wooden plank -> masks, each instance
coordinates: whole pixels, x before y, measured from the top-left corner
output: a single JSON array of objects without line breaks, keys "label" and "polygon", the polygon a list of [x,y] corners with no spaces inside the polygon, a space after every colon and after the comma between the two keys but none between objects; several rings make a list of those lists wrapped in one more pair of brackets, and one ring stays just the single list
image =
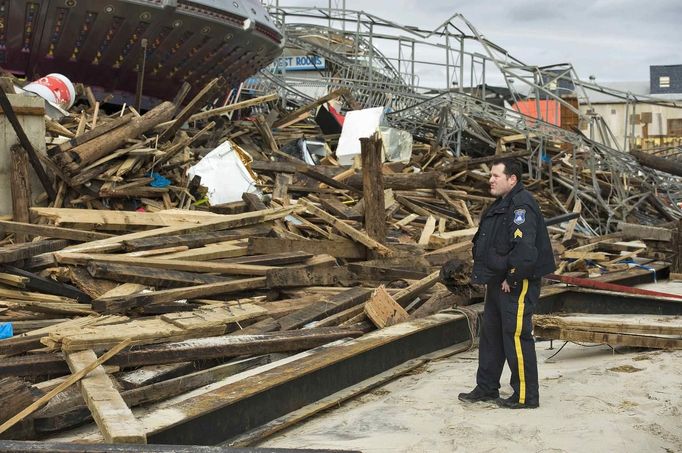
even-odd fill
[{"label": "wooden plank", "polygon": [[[569,221],[565,232],[563,237],[562,242],[566,242],[572,238],[579,219],[579,217],[574,218]],[[577,197],[572,212],[576,213],[580,213],[582,209],[582,204],[580,199]]]},{"label": "wooden plank", "polygon": [[195,113],[203,107],[208,102],[208,98],[212,93],[226,84],[225,78],[218,77],[213,79],[202,88],[185,106],[180,113],[178,113],[173,121],[163,133],[159,137],[159,144],[172,139],[183,124]]},{"label": "wooden plank", "polygon": [[273,125],[274,128],[282,127],[283,124],[289,123],[292,119],[296,119],[302,114],[314,109],[333,99],[343,96],[349,92],[348,88],[340,88],[316,100],[297,109],[276,121]]},{"label": "wooden plank", "polygon": [[237,264],[204,262],[176,259],[167,259],[156,257],[134,257],[122,255],[110,254],[88,254],[65,252],[60,252],[55,255],[58,262],[62,264],[69,264],[86,265],[91,262],[141,266],[158,269],[173,270],[192,272],[206,272],[233,275],[266,275],[267,272],[276,268],[269,266],[264,266],[249,264]]},{"label": "wooden plank", "polygon": [[290,330],[299,328],[309,323],[334,314],[363,303],[371,296],[371,290],[366,288],[358,287],[354,287],[332,296],[326,297],[317,304],[313,304],[279,319],[281,330]]},{"label": "wooden plank", "polygon": [[137,266],[126,264],[121,264],[97,262],[91,262],[87,266],[88,271],[93,277],[111,280],[123,283],[136,283],[161,288],[186,286],[212,283],[216,283],[228,280],[224,277],[192,272],[188,272],[173,270],[148,268],[144,266]]},{"label": "wooden plank", "polygon": [[76,300],[80,302],[87,303],[91,302],[91,297],[87,294],[70,285],[57,282],[51,279],[45,278],[33,273],[26,271],[22,269],[7,265],[2,265],[0,269],[24,280],[23,288],[28,290],[55,295],[61,296]]},{"label": "wooden plank", "polygon": [[225,282],[162,290],[150,293],[135,294],[128,296],[100,298],[93,301],[92,305],[95,310],[101,313],[118,313],[123,312],[129,309],[155,303],[159,303],[172,302],[177,300],[199,298],[221,294],[235,293],[237,292],[262,288],[266,285],[266,277],[256,277],[254,278],[244,279]]},{"label": "wooden plank", "polygon": [[632,314],[624,315],[615,314],[611,315],[591,314],[579,314],[546,315],[534,315],[533,319],[534,325],[545,328],[556,328],[572,330],[582,330],[615,333],[654,335],[671,335],[682,336],[682,316],[670,315],[636,315]]},{"label": "wooden plank", "polygon": [[[101,365],[100,365],[81,380],[80,384],[83,397],[106,442],[113,443],[146,443],[146,436],[140,424],[138,424],[132,412],[114,386],[114,384]],[[97,360],[96,354],[91,350],[83,351],[65,354],[65,358],[72,372],[76,373],[87,368],[89,364]]]},{"label": "wooden plank", "polygon": [[87,365],[77,372],[72,374],[69,378],[24,409],[9,420],[0,425],[0,434],[4,432],[26,417],[28,416],[47,403],[51,399],[59,393],[66,389],[80,380],[89,373],[107,361],[119,352],[130,345],[130,340],[124,340],[93,362]]},{"label": "wooden plank", "polygon": [[33,256],[47,252],[51,252],[65,248],[71,243],[67,240],[43,240],[41,241],[11,245],[0,247],[0,263],[12,263],[21,260],[33,257]]},{"label": "wooden plank", "polygon": [[369,300],[364,304],[364,312],[374,325],[380,328],[391,326],[407,320],[409,317],[408,313],[388,294],[383,286],[379,286],[374,292]]},{"label": "wooden plank", "polygon": [[123,338],[130,338],[135,345],[151,344],[163,342],[178,341],[199,337],[221,335],[225,333],[229,324],[260,317],[266,314],[266,310],[253,304],[244,304],[235,306],[219,305],[208,306],[192,311],[188,311],[166,314],[159,317],[134,319],[123,323],[108,325],[95,325],[85,326],[79,329],[61,330],[52,331],[47,337],[40,341],[52,349],[60,348],[65,351],[76,351],[88,349],[108,347],[119,342]]},{"label": "wooden plank", "polygon": [[243,256],[247,254],[247,242],[243,240],[231,240],[222,242],[210,244],[188,250],[180,251],[174,253],[170,253],[157,257],[160,259],[169,260],[204,261],[209,261],[219,259],[237,257]]},{"label": "wooden plank", "polygon": [[[270,93],[270,94],[221,107],[216,108],[193,114],[193,115],[188,118],[187,122],[192,122],[202,120],[221,115],[245,108],[276,100],[280,97],[277,93]],[[157,128],[170,126],[172,122],[158,124]]]},{"label": "wooden plank", "polygon": [[90,231],[84,231],[76,229],[56,227],[47,225],[38,225],[4,220],[0,220],[0,232],[7,233],[15,233],[24,234],[30,236],[40,236],[49,238],[66,239],[73,241],[77,241],[84,242],[108,238],[113,236],[108,234]]},{"label": "wooden plank", "polygon": [[668,242],[672,240],[672,229],[651,226],[618,222],[618,228],[622,233],[625,238],[633,238],[643,240],[651,240]]},{"label": "wooden plank", "polygon": [[630,334],[599,332],[549,328],[535,328],[534,334],[542,338],[595,343],[602,344],[648,348],[663,349],[682,349],[682,339]]},{"label": "wooden plank", "polygon": [[[10,183],[12,203],[12,217],[14,221],[28,223],[29,221],[29,208],[31,204],[31,194],[29,176],[29,165],[27,153],[20,145],[15,145],[10,147]],[[15,233],[15,243],[25,243],[28,239],[27,235],[23,233]]]},{"label": "wooden plank", "polygon": [[391,296],[401,307],[406,307],[413,299],[439,282],[440,278],[439,273],[441,271],[436,271],[424,278],[413,283],[406,288],[400,290]]},{"label": "wooden plank", "polygon": [[436,218],[432,216],[429,216],[420,236],[418,243],[419,245],[424,246],[428,245],[431,237],[435,230],[436,226]]},{"label": "wooden plank", "polygon": [[[186,362],[184,366],[187,371],[181,375],[173,377],[166,374],[162,382],[150,382],[145,385],[123,391],[119,394],[129,408],[169,398],[212,383],[245,370],[252,367],[265,364],[272,360],[272,356],[264,355],[259,357],[244,359],[203,370],[195,371],[193,362]],[[60,401],[58,405],[50,406],[36,416],[34,423],[36,431],[40,433],[53,432],[86,422],[91,418],[91,413],[87,406],[82,404],[82,398],[78,397]],[[178,369],[181,363],[155,367],[161,367]],[[116,380],[121,381],[120,374]]]},{"label": "wooden plank", "polygon": [[277,288],[297,286],[332,285],[338,283],[338,277],[334,270],[343,270],[340,268],[334,269],[337,265],[335,257],[327,255],[319,255],[314,257],[302,264],[279,269],[275,269],[271,270],[266,273],[267,288]]},{"label": "wooden plank", "polygon": [[71,252],[98,252],[115,251],[121,249],[123,241],[155,237],[170,236],[180,234],[212,231],[225,230],[258,224],[281,218],[304,209],[300,207],[288,207],[277,209],[268,209],[260,211],[224,216],[219,216],[217,220],[206,221],[196,225],[181,225],[158,228],[151,230],[122,235],[69,247],[65,250]]},{"label": "wooden plank", "polygon": [[394,251],[349,225],[342,222],[312,204],[307,200],[303,199],[299,199],[299,203],[305,206],[307,210],[331,225],[343,234],[345,234],[355,241],[365,245],[368,249],[372,250],[381,256],[390,256],[394,254]]},{"label": "wooden plank", "polygon": [[440,248],[451,245],[451,244],[470,240],[475,234],[478,229],[479,228],[476,227],[470,228],[442,233],[436,233],[432,234],[429,244],[433,247]]},{"label": "wooden plank", "polygon": [[371,138],[361,138],[361,151],[363,186],[364,216],[364,226],[368,236],[380,243],[385,242],[386,232],[386,221],[385,212],[384,189],[382,169],[382,141],[377,131]]},{"label": "wooden plank", "polygon": [[266,253],[289,252],[299,251],[316,254],[327,254],[337,258],[356,259],[364,259],[366,256],[366,249],[357,243],[347,239],[330,240],[298,239],[288,239],[264,237],[254,237],[249,239],[248,255]]},{"label": "wooden plank", "polygon": [[147,250],[167,247],[172,246],[187,246],[190,248],[194,248],[209,244],[231,240],[255,237],[268,234],[272,228],[265,226],[254,226],[256,227],[205,233],[196,233],[183,235],[156,237],[134,240],[129,240],[123,241],[123,248],[128,252],[143,250]]},{"label": "wooden plank", "polygon": [[361,220],[363,217],[359,212],[352,207],[346,205],[341,202],[335,197],[331,195],[324,195],[319,197],[320,202],[325,209],[337,216],[347,220]]}]

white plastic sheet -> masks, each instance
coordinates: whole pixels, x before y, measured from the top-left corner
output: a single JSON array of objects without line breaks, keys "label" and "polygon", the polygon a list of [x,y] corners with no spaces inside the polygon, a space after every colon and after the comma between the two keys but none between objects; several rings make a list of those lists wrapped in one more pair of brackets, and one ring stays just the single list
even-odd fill
[{"label": "white plastic sheet", "polygon": [[373,135],[379,126],[383,123],[384,115],[384,108],[381,107],[351,111],[346,114],[343,127],[336,151],[336,155],[338,160],[341,165],[351,165],[355,156],[361,154],[361,149],[360,138],[367,138]]},{"label": "white plastic sheet", "polygon": [[247,192],[261,194],[256,187],[255,182],[228,140],[210,152],[195,165],[188,170],[188,175],[192,178],[196,175],[201,176],[201,185],[208,189],[208,198],[211,205],[233,202],[242,200],[242,193]]},{"label": "white plastic sheet", "polygon": [[398,162],[409,163],[412,154],[413,136],[408,132],[403,130],[382,126],[378,128],[382,138],[382,143],[384,156],[384,160],[391,162]]}]

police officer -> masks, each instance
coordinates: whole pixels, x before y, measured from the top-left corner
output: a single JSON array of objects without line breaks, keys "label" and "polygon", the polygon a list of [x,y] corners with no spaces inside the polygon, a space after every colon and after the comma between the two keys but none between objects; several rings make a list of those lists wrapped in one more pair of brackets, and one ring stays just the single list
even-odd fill
[{"label": "police officer", "polygon": [[[479,343],[479,365],[476,379],[477,385],[471,392],[459,394],[459,399],[466,402],[495,401],[499,406],[509,408],[535,408],[539,406],[538,377],[534,340],[532,334],[532,314],[539,298],[541,277],[555,270],[555,264],[549,236],[543,217],[537,203],[521,182],[521,165],[513,159],[502,159],[492,162],[490,181],[490,193],[497,199],[482,215],[478,231],[473,239],[473,249],[474,261],[472,283],[486,284],[486,297]],[[500,380],[506,358],[511,371],[511,383],[514,393],[508,399],[499,398]]]}]

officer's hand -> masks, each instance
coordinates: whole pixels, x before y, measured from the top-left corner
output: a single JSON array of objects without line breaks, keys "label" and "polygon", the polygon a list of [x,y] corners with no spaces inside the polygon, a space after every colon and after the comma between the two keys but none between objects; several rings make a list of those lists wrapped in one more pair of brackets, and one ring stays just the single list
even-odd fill
[{"label": "officer's hand", "polygon": [[508,293],[512,292],[511,291],[511,289],[506,279],[502,282],[501,287],[502,291]]}]

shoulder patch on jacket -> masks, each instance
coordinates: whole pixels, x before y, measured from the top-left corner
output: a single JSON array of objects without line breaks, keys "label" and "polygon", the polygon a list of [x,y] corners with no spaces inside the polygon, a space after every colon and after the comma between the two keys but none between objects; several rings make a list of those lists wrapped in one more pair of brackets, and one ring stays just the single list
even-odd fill
[{"label": "shoulder patch on jacket", "polygon": [[524,209],[516,209],[514,212],[514,217],[513,222],[518,225],[520,225],[524,223],[526,218],[526,210]]}]

